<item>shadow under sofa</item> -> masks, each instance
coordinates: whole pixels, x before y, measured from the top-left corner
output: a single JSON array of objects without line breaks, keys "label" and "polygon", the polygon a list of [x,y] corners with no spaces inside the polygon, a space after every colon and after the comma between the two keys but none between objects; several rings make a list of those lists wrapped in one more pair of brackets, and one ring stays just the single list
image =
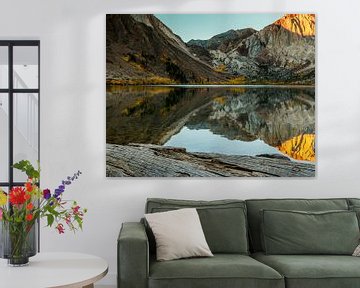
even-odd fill
[{"label": "shadow under sofa", "polygon": [[327,211],[348,211],[360,206],[360,199],[272,199],[200,201],[184,200],[160,199],[151,198],[147,200],[145,212],[150,213],[162,212],[189,207],[197,209],[206,240],[215,257],[182,259],[170,261],[155,261],[156,248],[154,236],[143,220],[137,223],[123,223],[118,240],[118,288],[124,288],[221,288],[322,288],[353,288],[360,287],[360,257],[355,257],[348,255],[267,255],[263,249],[261,236],[261,210],[270,209],[316,212]]}]

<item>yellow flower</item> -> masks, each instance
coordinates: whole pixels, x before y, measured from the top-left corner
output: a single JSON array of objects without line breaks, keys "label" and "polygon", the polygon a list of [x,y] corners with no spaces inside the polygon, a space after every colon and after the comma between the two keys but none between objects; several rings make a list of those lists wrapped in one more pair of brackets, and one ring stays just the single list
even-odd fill
[{"label": "yellow flower", "polygon": [[7,204],[7,197],[5,193],[0,189],[0,206],[3,206]]}]

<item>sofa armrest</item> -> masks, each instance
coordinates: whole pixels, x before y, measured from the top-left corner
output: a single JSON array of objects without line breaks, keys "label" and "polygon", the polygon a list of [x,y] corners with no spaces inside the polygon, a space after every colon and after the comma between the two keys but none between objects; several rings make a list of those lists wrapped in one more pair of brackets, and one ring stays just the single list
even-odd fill
[{"label": "sofa armrest", "polygon": [[123,223],[119,234],[117,246],[118,258],[118,266],[117,270],[118,276],[118,288],[147,288],[148,284],[149,264],[149,247],[148,240],[144,225],[140,223]]}]

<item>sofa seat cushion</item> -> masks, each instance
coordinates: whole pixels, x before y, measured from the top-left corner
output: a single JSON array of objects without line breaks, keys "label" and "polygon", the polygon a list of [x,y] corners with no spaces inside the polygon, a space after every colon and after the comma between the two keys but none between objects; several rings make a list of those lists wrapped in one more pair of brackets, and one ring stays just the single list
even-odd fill
[{"label": "sofa seat cushion", "polygon": [[163,287],[180,288],[210,288],[214,287],[231,288],[239,287],[254,288],[285,288],[284,278],[278,272],[246,255],[226,254],[215,254],[212,258],[196,258],[176,260],[172,261],[158,262],[154,260],[150,261],[149,288],[159,288]]},{"label": "sofa seat cushion", "polygon": [[320,287],[333,288],[356,288],[360,287],[360,257],[333,255],[266,255],[263,253],[256,253],[251,256],[257,260],[273,268],[285,277],[286,288],[316,288]]}]

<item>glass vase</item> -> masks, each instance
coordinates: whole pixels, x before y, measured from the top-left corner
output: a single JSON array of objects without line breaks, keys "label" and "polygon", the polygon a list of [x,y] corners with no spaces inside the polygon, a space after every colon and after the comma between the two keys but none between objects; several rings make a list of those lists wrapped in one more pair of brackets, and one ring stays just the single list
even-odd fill
[{"label": "glass vase", "polygon": [[36,223],[30,227],[28,222],[14,222],[0,221],[1,228],[0,257],[8,260],[8,266],[23,266],[28,265],[29,261],[29,257],[36,255],[37,249],[37,231],[37,223]]}]

